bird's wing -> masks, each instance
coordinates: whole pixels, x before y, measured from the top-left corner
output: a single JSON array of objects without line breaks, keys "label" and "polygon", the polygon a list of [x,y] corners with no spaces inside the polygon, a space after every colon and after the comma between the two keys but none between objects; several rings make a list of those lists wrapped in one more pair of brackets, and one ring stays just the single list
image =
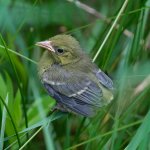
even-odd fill
[{"label": "bird's wing", "polygon": [[46,80],[44,80],[44,83],[49,84],[53,89],[59,93],[71,98],[75,98],[78,103],[87,103],[87,104],[99,107],[101,105],[101,101],[100,100],[102,97],[102,92],[98,84],[91,80],[85,77],[86,78],[80,78],[69,81],[66,80],[66,81],[62,83],[54,82],[52,83]]},{"label": "bird's wing", "polygon": [[62,83],[58,82],[52,82],[48,80],[43,80],[44,85],[50,95],[54,97],[57,101],[63,104],[73,111],[83,115],[86,116],[91,116],[95,114],[95,109],[104,105],[103,98],[102,91],[98,84],[93,81],[94,80],[89,79],[86,75],[84,76],[77,75],[77,78],[74,77],[72,80],[68,80],[68,82],[66,78],[66,81]]},{"label": "bird's wing", "polygon": [[102,71],[100,69],[96,69],[94,72],[100,83],[105,87],[111,90],[113,90],[114,86],[113,88],[113,83],[111,79]]},{"label": "bird's wing", "polygon": [[94,107],[93,106],[83,102],[82,104],[81,100],[79,104],[79,101],[77,99],[72,97],[72,98],[65,96],[65,95],[58,92],[54,90],[51,86],[51,85],[45,83],[44,85],[50,95],[56,99],[58,103],[63,105],[64,106],[65,106],[67,112],[68,110],[68,109],[74,112],[82,115],[87,117],[91,117],[95,115],[96,111]]}]

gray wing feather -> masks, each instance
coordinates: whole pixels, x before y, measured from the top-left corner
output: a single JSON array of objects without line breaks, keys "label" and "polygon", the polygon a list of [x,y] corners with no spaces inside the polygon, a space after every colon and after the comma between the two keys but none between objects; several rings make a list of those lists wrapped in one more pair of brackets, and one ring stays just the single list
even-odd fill
[{"label": "gray wing feather", "polygon": [[50,95],[56,99],[58,103],[62,104],[66,107],[72,111],[87,117],[91,117],[95,115],[96,111],[94,107],[93,106],[86,103],[80,100],[73,97],[71,97],[71,98],[64,95],[54,90],[51,86],[51,85],[44,83],[44,86]]},{"label": "gray wing feather", "polygon": [[[84,116],[93,116],[95,113],[97,108],[103,106],[103,101],[104,103],[102,90],[99,85],[96,81],[90,78],[85,74],[76,74],[76,77],[71,77],[73,78],[67,77],[64,83],[65,84],[57,84],[59,83],[54,84],[53,82],[49,82],[49,79],[47,78],[44,79],[43,83],[49,94],[57,100],[57,102],[62,104],[67,108],[73,111],[74,112],[81,114]],[[95,70],[93,78],[94,78],[94,76],[98,83],[98,81],[104,86],[109,89],[113,89],[113,84],[111,80],[106,74],[99,70]]]},{"label": "gray wing feather", "polygon": [[95,83],[87,78],[85,78],[80,81],[80,79],[71,82],[67,82],[66,80],[66,84],[59,85],[55,84],[56,85],[51,85],[52,88],[59,93],[60,93],[66,96],[71,98],[75,98],[76,100],[76,101],[91,105],[95,106],[96,107],[100,107],[101,105],[101,100],[100,100],[102,97],[102,92],[100,88],[97,83]]},{"label": "gray wing feather", "polygon": [[99,80],[101,84],[111,90],[113,89],[113,83],[111,79],[102,71],[99,69],[95,71],[96,76]]}]

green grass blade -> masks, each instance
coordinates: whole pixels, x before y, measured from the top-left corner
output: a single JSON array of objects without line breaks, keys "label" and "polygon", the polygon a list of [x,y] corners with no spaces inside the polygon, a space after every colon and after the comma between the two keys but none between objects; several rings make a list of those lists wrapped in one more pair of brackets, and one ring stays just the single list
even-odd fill
[{"label": "green grass blade", "polygon": [[18,133],[17,129],[15,125],[15,123],[12,117],[8,107],[7,106],[5,102],[1,96],[0,95],[0,99],[6,109],[9,116],[14,129],[17,139],[19,147],[21,147],[21,143]]},{"label": "green grass blade", "polygon": [[[9,59],[11,65],[13,69],[15,76],[16,76],[17,84],[19,88],[21,94],[22,100],[21,98],[23,106],[23,111],[25,119],[25,124],[27,128],[28,126],[28,121],[27,117],[26,108],[25,101],[22,89],[20,85],[20,79],[15,67],[11,58],[8,52],[8,50],[5,42],[1,34],[0,33],[0,38],[5,48],[6,53]],[[27,139],[28,137],[28,132],[27,134]]]},{"label": "green grass blade", "polygon": [[143,137],[148,136],[146,135],[150,134],[150,109],[149,111],[145,117],[142,124],[141,125],[132,139],[128,145],[125,149],[126,150],[130,150],[137,149],[140,145],[143,140]]},{"label": "green grass blade", "polygon": [[56,149],[54,148],[54,144],[52,134],[51,128],[52,128],[50,123],[48,128],[46,125],[47,123],[45,119],[46,115],[44,111],[43,106],[41,104],[41,100],[37,87],[35,81],[34,83],[34,78],[32,81],[32,88],[34,97],[38,102],[39,100],[38,107],[39,114],[42,120],[44,117],[44,125],[45,123],[43,130],[44,135],[47,148],[48,149],[52,150]]},{"label": "green grass blade", "polygon": [[[4,138],[5,128],[6,118],[7,112],[5,107],[3,107],[2,118],[1,127],[0,140],[0,150],[4,149],[3,148],[4,142]],[[5,100],[6,106],[8,103],[8,93]]]},{"label": "green grass blade", "polygon": [[[13,50],[8,48],[8,51],[22,58],[23,58],[28,61],[34,64],[37,64],[37,62],[19,53]],[[5,49],[5,46],[0,45],[0,48]]]},{"label": "green grass blade", "polygon": [[113,30],[117,23],[120,18],[121,15],[125,9],[129,1],[130,0],[125,0],[116,18],[112,25],[105,38],[103,42],[95,55],[93,59],[93,61],[94,63],[102,49],[106,43],[106,42],[108,39]]},{"label": "green grass blade", "polygon": [[[96,136],[90,139],[86,140],[83,142],[77,144],[66,149],[69,150],[70,150],[78,147],[91,142],[93,141],[101,138],[112,134],[114,131],[114,130],[107,132],[101,135]],[[137,125],[139,124],[144,120],[139,120],[136,122],[134,122],[130,124],[126,125],[123,126],[118,128],[117,131],[126,130],[126,129]]]}]

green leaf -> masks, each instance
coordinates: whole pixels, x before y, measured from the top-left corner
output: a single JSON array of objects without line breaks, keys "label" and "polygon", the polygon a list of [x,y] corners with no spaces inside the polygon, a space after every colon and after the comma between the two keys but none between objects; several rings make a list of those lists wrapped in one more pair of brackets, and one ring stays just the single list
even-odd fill
[{"label": "green leaf", "polygon": [[146,139],[143,139],[143,137],[147,137],[150,133],[150,109],[149,111],[145,117],[142,124],[140,126],[136,133],[128,145],[125,149],[126,150],[132,150],[136,149],[140,146],[141,142],[144,142],[142,141]]},{"label": "green leaf", "polygon": [[14,116],[14,119],[16,123],[17,126],[19,127],[21,123],[23,112],[22,112],[21,97],[20,91],[18,90],[15,96],[13,104],[13,108],[14,112],[13,110],[14,114],[13,112]]}]

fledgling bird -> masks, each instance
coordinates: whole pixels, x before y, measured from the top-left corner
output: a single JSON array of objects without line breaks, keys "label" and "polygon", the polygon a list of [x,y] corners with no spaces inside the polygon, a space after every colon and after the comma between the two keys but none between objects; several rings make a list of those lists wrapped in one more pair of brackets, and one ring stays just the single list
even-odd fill
[{"label": "fledgling bird", "polygon": [[69,112],[73,112],[79,114],[83,116],[90,117],[94,116],[99,108],[109,103],[113,98],[113,83],[111,79],[93,63],[91,59],[87,56],[80,46],[79,42],[73,37],[69,35],[56,35],[48,40],[36,43],[36,45],[46,49],[41,58],[38,64],[38,73],[42,83],[50,96],[51,96],[55,99],[57,103],[55,107],[56,108],[62,111]]}]

